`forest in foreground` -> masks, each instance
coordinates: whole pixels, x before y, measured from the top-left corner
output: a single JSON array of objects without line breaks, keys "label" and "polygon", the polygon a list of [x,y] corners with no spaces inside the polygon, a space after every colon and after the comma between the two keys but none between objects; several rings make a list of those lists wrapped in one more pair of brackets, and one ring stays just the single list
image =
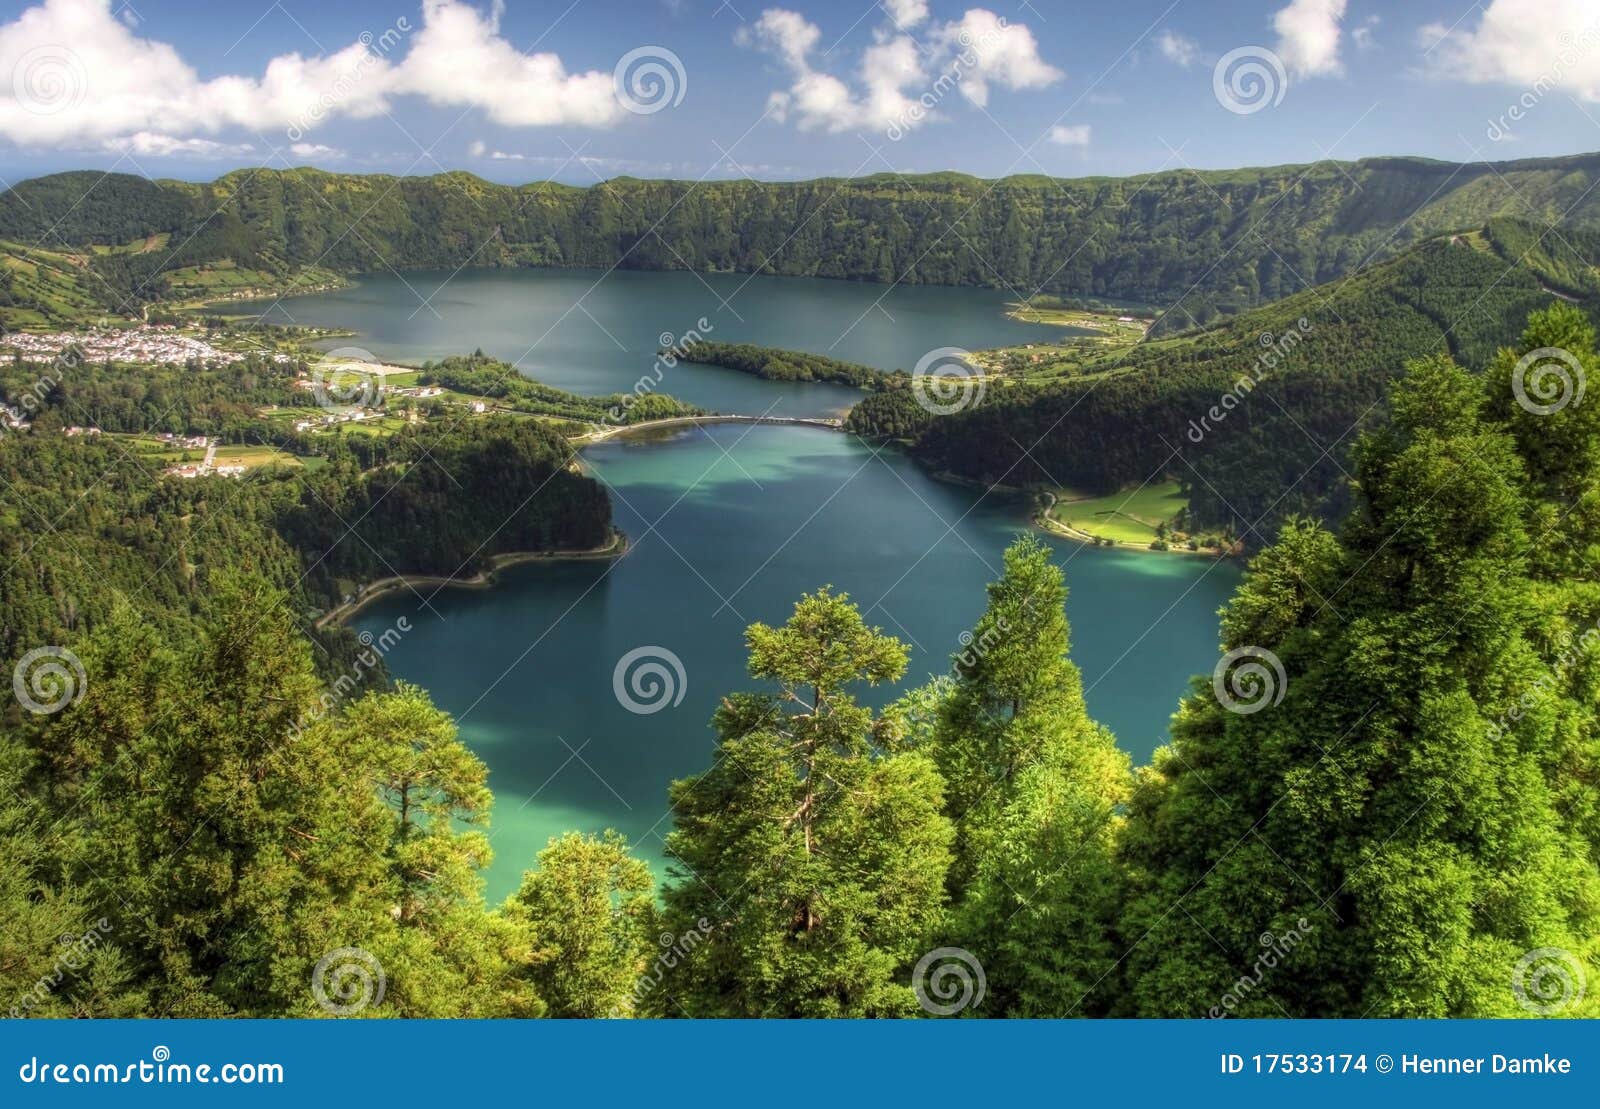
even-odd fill
[{"label": "forest in foreground", "polygon": [[[247,542],[283,525],[260,500],[210,516],[238,554],[205,568],[203,591],[180,569],[165,624],[113,594],[93,619],[60,621],[80,673],[59,657],[26,692],[55,711],[9,709],[0,749],[0,997],[16,1016],[918,1016],[1222,1016],[1430,1017],[1600,1014],[1600,998],[1555,988],[1600,958],[1600,411],[1580,386],[1600,364],[1588,316],[1563,304],[1532,314],[1520,341],[1473,374],[1444,354],[1412,361],[1390,387],[1389,421],[1364,433],[1353,453],[1348,515],[1335,527],[1293,517],[1257,556],[1222,620],[1224,659],[1241,667],[1197,680],[1151,765],[1136,769],[1086,710],[1063,609],[1068,582],[1035,540],[1019,539],[950,673],[876,713],[856,700],[860,688],[900,678],[907,650],[820,582],[783,625],[748,628],[750,687],[723,698],[712,764],[671,788],[670,872],[659,886],[618,837],[569,835],[550,842],[503,905],[485,905],[480,886],[492,803],[484,768],[421,689],[382,688],[330,705],[292,594],[294,546]],[[78,444],[45,426],[0,442],[8,482],[89,468]],[[1527,376],[1530,360],[1559,349],[1570,375],[1560,399]],[[601,523],[578,485],[536,525]],[[48,608],[51,566],[7,579],[8,594]],[[106,558],[132,558],[114,537],[138,523],[99,506]],[[155,500],[222,494],[204,480],[190,491],[149,490]],[[471,449],[498,450],[505,428]]]}]

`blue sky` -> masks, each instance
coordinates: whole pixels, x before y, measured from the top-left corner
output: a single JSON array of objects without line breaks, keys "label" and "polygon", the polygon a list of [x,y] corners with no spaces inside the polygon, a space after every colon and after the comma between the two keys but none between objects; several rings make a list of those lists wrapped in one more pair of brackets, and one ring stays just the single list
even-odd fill
[{"label": "blue sky", "polygon": [[[786,178],[953,169],[978,174],[1120,175],[1175,167],[1219,168],[1392,154],[1494,160],[1600,150],[1600,5],[1591,0],[1407,0],[1252,0],[1079,3],[1074,0],[768,0],[508,0],[197,2],[187,0],[50,0],[0,6],[0,142],[8,181],[65,168],[102,168],[203,180],[241,166],[310,164],[350,172],[427,173],[460,168],[500,182],[556,179],[580,184],[614,176]],[[661,77],[659,103],[618,88],[617,63],[628,54]],[[1250,102],[1226,83],[1253,64],[1266,96]]]}]

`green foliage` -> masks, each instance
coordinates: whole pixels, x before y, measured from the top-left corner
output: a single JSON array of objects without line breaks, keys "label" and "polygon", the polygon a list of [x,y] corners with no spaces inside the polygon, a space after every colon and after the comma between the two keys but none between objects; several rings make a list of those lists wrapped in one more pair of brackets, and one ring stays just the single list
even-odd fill
[{"label": "green foliage", "polygon": [[702,409],[688,405],[668,395],[648,391],[592,397],[569,393],[527,378],[510,365],[477,353],[471,356],[447,358],[437,363],[427,363],[418,379],[420,384],[439,385],[461,393],[494,398],[514,411],[605,424],[635,424],[649,420],[704,414]]},{"label": "green foliage", "polygon": [[656,940],[657,918],[648,866],[629,855],[626,840],[610,830],[601,839],[572,833],[552,840],[539,856],[537,869],[526,872],[520,890],[507,902],[503,913],[520,928],[521,971],[553,1017],[592,1018],[635,1015],[640,985]]},{"label": "green foliage", "polygon": [[84,294],[124,313],[168,294],[168,273],[222,260],[284,278],[305,265],[349,272],[392,266],[423,268],[534,265],[730,271],[922,284],[1024,288],[1047,294],[1157,302],[1188,289],[1174,322],[1207,322],[1348,275],[1371,260],[1383,260],[1432,235],[1477,227],[1506,214],[1583,228],[1596,225],[1595,158],[1589,155],[1493,165],[1392,158],[1227,171],[1172,171],[1124,179],[1021,176],[990,182],[956,174],[896,175],[786,183],[614,180],[589,189],[546,183],[502,187],[461,172],[427,177],[355,176],[308,169],[238,171],[209,183],[153,182],[118,174],[68,173],[27,181],[0,195],[0,237],[48,249],[140,243],[167,233],[173,246],[97,253]]},{"label": "green foliage", "polygon": [[830,382],[859,387],[878,387],[889,375],[874,368],[821,355],[758,346],[700,340],[686,345],[676,355],[681,361],[729,368],[768,380],[802,382]]},{"label": "green foliage", "polygon": [[[1310,512],[1337,517],[1345,507],[1346,444],[1383,419],[1387,387],[1407,360],[1446,349],[1470,367],[1483,367],[1529,313],[1554,301],[1537,256],[1501,255],[1456,237],[1426,243],[1391,262],[1181,337],[1149,341],[1093,359],[1077,375],[1059,381],[994,383],[982,405],[935,420],[920,412],[906,390],[870,394],[852,413],[846,426],[860,434],[915,439],[914,453],[930,467],[978,481],[1016,486],[1069,486],[1103,494],[1169,474],[1182,483],[1195,525],[1224,527],[1259,550],[1288,516]],[[1500,220],[1496,234],[1503,239],[1513,227],[1534,240],[1541,232]]]},{"label": "green foliage", "polygon": [[1112,860],[1118,808],[1126,799],[1129,785],[1128,759],[1109,732],[1088,718],[1078,669],[1070,662],[1064,576],[1037,538],[1022,537],[1006,551],[1004,574],[989,587],[989,605],[955,659],[955,682],[941,708],[931,747],[947,783],[947,810],[958,828],[957,857],[950,874],[956,936],[983,961],[991,987],[993,1015],[1059,1016],[1106,1011],[1097,992],[1116,966],[1112,938],[1116,918],[1118,879]]},{"label": "green foliage", "polygon": [[714,721],[720,738],[712,769],[671,787],[675,827],[666,844],[676,882],[666,891],[668,929],[681,934],[710,921],[709,936],[662,987],[672,1006],[691,1016],[901,1016],[916,1012],[905,971],[925,950],[942,918],[951,829],[941,812],[942,790],[933,761],[918,751],[886,751],[880,735],[890,730],[845,690],[850,683],[895,681],[904,671],[907,651],[899,641],[867,627],[847,597],[824,590],[802,599],[783,628],[754,624],[747,633],[751,676],[777,683],[777,694],[739,694],[725,700]]},{"label": "green foliage", "polygon": [[[1510,986],[1512,969],[1526,952],[1553,947],[1593,966],[1599,897],[1590,802],[1570,778],[1594,766],[1593,711],[1593,646],[1575,638],[1562,602],[1594,597],[1592,568],[1553,589],[1540,580],[1542,528],[1563,507],[1544,498],[1572,475],[1541,451],[1524,460],[1516,431],[1493,416],[1505,411],[1502,375],[1476,380],[1445,357],[1415,362],[1392,396],[1393,423],[1365,438],[1355,454],[1359,501],[1341,540],[1299,522],[1260,560],[1226,616],[1224,648],[1271,651],[1284,667],[1287,689],[1273,676],[1258,712],[1233,713],[1199,684],[1174,721],[1173,743],[1141,777],[1123,846],[1134,890],[1123,920],[1129,1010],[1149,1015],[1479,1017],[1523,1015]],[[1589,338],[1563,308],[1533,319],[1528,338]],[[1271,935],[1275,956],[1292,935],[1291,951],[1261,967],[1257,935]],[[1593,1013],[1593,999],[1564,1015]],[[1573,352],[1593,367],[1593,347]]]}]

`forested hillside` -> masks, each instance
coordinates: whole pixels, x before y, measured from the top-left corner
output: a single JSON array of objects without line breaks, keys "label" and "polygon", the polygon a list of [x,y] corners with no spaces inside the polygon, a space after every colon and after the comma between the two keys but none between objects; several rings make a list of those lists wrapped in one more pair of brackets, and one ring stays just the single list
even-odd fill
[{"label": "forested hillside", "polygon": [[404,178],[331,174],[314,169],[238,171],[205,185],[82,172],[25,181],[0,196],[0,238],[55,250],[130,243],[169,233],[170,247],[95,255],[87,291],[110,306],[162,298],[172,270],[222,260],[284,278],[307,266],[349,272],[390,268],[531,265],[739,271],[929,284],[999,286],[1022,291],[1183,303],[1168,322],[1182,327],[1263,303],[1339,277],[1440,232],[1474,228],[1505,214],[1580,227],[1600,226],[1600,196],[1590,192],[1600,155],[1462,166],[1403,157],[1231,171],[1173,171],[1124,179],[1019,177],[987,182],[955,174],[782,183],[645,181],[625,177],[584,189],[551,183],[502,187],[463,173]]},{"label": "forested hillside", "polygon": [[[1222,618],[1224,659],[1179,705],[1169,745],[1138,771],[1087,709],[1065,614],[1066,574],[1036,538],[1016,541],[950,671],[880,710],[857,699],[859,689],[902,679],[910,652],[828,587],[801,597],[787,621],[746,628],[750,686],[720,699],[706,771],[671,787],[670,875],[658,901],[650,872],[617,835],[554,837],[499,908],[485,905],[479,875],[490,858],[487,771],[421,689],[326,690],[282,582],[299,572],[290,544],[271,541],[253,483],[147,484],[116,469],[117,499],[97,503],[103,448],[35,430],[0,443],[2,472],[87,543],[82,558],[37,559],[2,598],[8,620],[20,589],[53,612],[80,590],[94,593],[97,611],[50,627],[71,652],[31,712],[12,707],[0,736],[0,988],[13,1016],[722,1017],[1596,1017],[1600,999],[1582,985],[1600,953],[1599,636],[1594,552],[1600,547],[1600,409],[1590,402],[1528,407],[1516,367],[1529,353],[1560,348],[1580,376],[1596,370],[1595,329],[1580,310],[1557,304],[1476,374],[1438,353],[1391,375],[1388,424],[1358,439],[1353,508],[1338,529],[1294,520],[1258,558]],[[160,580],[192,623],[157,621],[135,580],[165,533],[202,513],[221,522],[197,593],[179,571]],[[76,569],[56,594],[40,590],[62,564]],[[9,501],[6,540],[26,529]]]},{"label": "forested hillside", "polygon": [[1499,219],[1478,233],[1442,237],[1415,247],[1399,258],[1196,332],[1113,351],[1045,384],[996,382],[978,406],[934,419],[905,388],[875,392],[853,411],[847,425],[858,433],[913,440],[916,455],[935,469],[1006,485],[1067,485],[1106,493],[1169,473],[1184,485],[1196,524],[1228,526],[1252,547],[1265,544],[1283,518],[1300,511],[1338,512],[1326,498],[1341,495],[1348,470],[1346,454],[1358,431],[1383,419],[1387,385],[1408,359],[1446,352],[1470,368],[1482,368],[1531,311],[1563,297],[1578,298],[1593,316],[1600,307],[1600,235],[1573,230],[1554,235],[1521,221]]},{"label": "forested hillside", "polygon": [[[288,617],[296,622],[336,604],[361,583],[400,572],[470,576],[498,552],[594,548],[608,542],[610,501],[597,482],[569,471],[570,449],[561,437],[533,420],[494,418],[424,425],[384,438],[352,436],[323,442],[326,464],[312,470],[265,470],[242,481],[222,477],[172,480],[113,438],[68,438],[46,420],[26,434],[0,435],[0,657],[10,665],[33,644],[65,642],[100,627],[122,603],[155,630],[181,638],[214,613],[220,576],[247,573],[284,595]],[[347,652],[354,636],[336,629],[322,635],[329,646]]]}]

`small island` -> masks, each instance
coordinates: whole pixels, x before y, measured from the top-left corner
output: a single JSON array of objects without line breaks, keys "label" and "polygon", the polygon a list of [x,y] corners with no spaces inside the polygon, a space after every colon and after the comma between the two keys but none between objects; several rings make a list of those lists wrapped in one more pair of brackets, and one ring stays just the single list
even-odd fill
[{"label": "small island", "polygon": [[882,388],[889,381],[907,376],[902,372],[888,373],[868,366],[810,353],[748,344],[739,344],[701,340],[685,344],[673,351],[660,351],[662,357],[672,356],[683,362],[724,367],[772,381],[835,383],[868,389]]}]

